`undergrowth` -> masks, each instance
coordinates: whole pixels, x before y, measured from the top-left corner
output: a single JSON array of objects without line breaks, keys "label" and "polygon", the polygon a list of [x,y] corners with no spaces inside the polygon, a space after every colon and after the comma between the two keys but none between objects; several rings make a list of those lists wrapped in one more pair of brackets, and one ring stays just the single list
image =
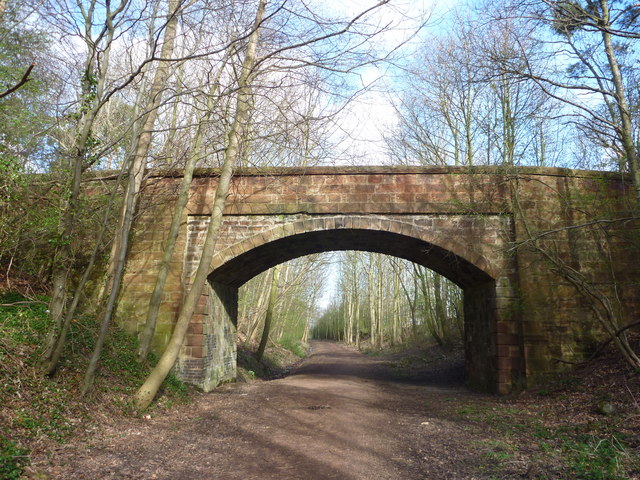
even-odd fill
[{"label": "undergrowth", "polygon": [[[457,410],[456,415],[474,423],[488,427],[502,435],[503,440],[493,445],[489,442],[485,446],[484,457],[492,461],[485,466],[497,473],[504,469],[502,463],[515,459],[519,451],[527,452],[532,449],[536,450],[542,467],[537,474],[530,474],[529,478],[545,479],[550,478],[561,478],[581,480],[623,480],[634,478],[631,472],[639,472],[640,466],[635,451],[637,447],[628,435],[617,431],[617,426],[604,419],[586,424],[554,424],[542,421],[531,414],[530,410],[524,408],[466,405]],[[545,412],[544,418],[554,418],[549,412]]]},{"label": "undergrowth", "polygon": [[243,342],[239,342],[237,349],[237,380],[247,382],[257,378],[266,379],[270,379],[279,378],[287,374],[291,367],[297,363],[300,359],[306,357],[308,353],[308,346],[298,341],[287,341],[285,340],[275,344],[269,343],[260,362],[256,361],[255,352],[258,346],[254,345],[247,345]]},{"label": "undergrowth", "polygon": [[282,347],[298,356],[298,357],[303,358],[307,356],[307,346],[298,340],[285,337],[278,342]]},{"label": "undergrowth", "polygon": [[[43,376],[38,367],[43,345],[52,323],[47,312],[47,298],[41,297],[29,300],[14,293],[3,293],[0,299],[0,325],[0,479],[18,479],[32,456],[43,454],[51,443],[63,443],[73,435],[81,435],[94,431],[100,418],[106,416],[138,414],[129,399],[147,376],[156,359],[152,357],[147,365],[140,364],[136,359],[137,341],[135,337],[116,327],[111,328],[101,359],[101,367],[93,390],[84,399],[79,396],[79,388],[95,342],[97,326],[93,316],[79,317],[73,321],[62,360],[55,376],[51,378]],[[187,387],[171,375],[163,384],[161,397],[153,408],[162,408],[187,400]]]},{"label": "undergrowth", "polygon": [[[452,416],[493,431],[504,443],[500,449],[488,448],[484,455],[489,460],[485,468],[499,474],[503,473],[510,463],[517,460],[519,451],[523,453],[523,458],[530,457],[533,450],[539,464],[529,472],[528,478],[546,479],[550,478],[584,480],[623,480],[640,478],[640,435],[638,437],[640,412],[634,396],[640,383],[637,373],[632,372],[618,360],[614,352],[586,369],[559,377],[525,393],[521,397],[510,399],[480,398],[475,402],[453,407]],[[615,408],[606,415],[599,406],[604,399],[610,399]]]}]

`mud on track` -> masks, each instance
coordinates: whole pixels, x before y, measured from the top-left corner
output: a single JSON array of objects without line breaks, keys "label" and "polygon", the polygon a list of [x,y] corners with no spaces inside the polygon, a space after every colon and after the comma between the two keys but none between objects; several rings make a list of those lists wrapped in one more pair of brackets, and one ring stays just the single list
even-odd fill
[{"label": "mud on track", "polygon": [[49,471],[53,478],[72,479],[221,479],[300,479],[313,480],[336,479],[482,479],[481,465],[487,461],[482,456],[482,445],[489,440],[482,430],[436,414],[435,406],[454,400],[459,403],[474,395],[463,389],[457,372],[414,378],[397,375],[386,359],[369,357],[341,344],[325,342],[313,342],[313,353],[286,378],[265,382],[226,385],[209,394],[203,394],[193,404],[179,407],[157,418],[116,420],[89,440],[73,442],[54,453]]}]

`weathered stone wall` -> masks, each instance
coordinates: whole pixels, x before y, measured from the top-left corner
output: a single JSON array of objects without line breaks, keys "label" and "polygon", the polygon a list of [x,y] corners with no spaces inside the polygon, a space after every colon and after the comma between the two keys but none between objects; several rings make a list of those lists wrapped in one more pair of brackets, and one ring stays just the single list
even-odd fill
[{"label": "weathered stone wall", "polygon": [[595,318],[592,306],[598,307],[596,300],[590,301],[565,279],[556,266],[537,251],[528,239],[536,238],[538,244],[551,258],[563,265],[562,269],[572,269],[591,286],[608,295],[614,307],[619,310],[619,322],[622,327],[640,314],[640,224],[636,221],[618,221],[632,216],[633,206],[629,183],[623,182],[616,175],[591,172],[542,170],[533,175],[522,175],[512,177],[513,205],[517,241],[523,245],[517,250],[518,278],[522,302],[523,333],[525,344],[526,373],[530,384],[537,378],[568,367],[566,363],[584,359],[602,337],[602,331]]},{"label": "weathered stone wall", "polygon": [[[608,223],[605,233],[564,228],[597,217],[613,218],[628,215],[624,182],[609,174],[551,169],[532,169],[509,172],[487,169],[369,167],[365,168],[325,168],[239,173],[234,179],[225,218],[211,267],[211,286],[204,292],[176,369],[179,376],[208,390],[220,381],[232,378],[235,371],[235,326],[238,286],[270,266],[303,254],[339,249],[363,249],[399,256],[426,265],[456,281],[465,291],[465,345],[470,383],[505,393],[518,383],[558,369],[555,358],[578,359],[597,334],[589,305],[559,276],[553,272],[526,240],[540,232],[557,229],[558,233],[541,238],[549,248],[603,288],[611,287],[614,274],[627,314],[637,314],[639,266],[628,261],[634,239],[634,224]],[[152,178],[148,185],[135,230],[119,307],[119,321],[132,331],[140,331],[172,212],[179,175]],[[213,172],[199,172],[192,185],[191,195],[163,300],[154,346],[167,344],[181,298],[199,259],[199,252],[217,181]],[[606,246],[599,234],[610,241]]]}]

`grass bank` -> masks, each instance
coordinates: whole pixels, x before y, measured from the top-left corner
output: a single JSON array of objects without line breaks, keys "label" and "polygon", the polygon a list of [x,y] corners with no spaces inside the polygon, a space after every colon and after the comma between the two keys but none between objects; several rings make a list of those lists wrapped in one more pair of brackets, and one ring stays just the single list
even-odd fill
[{"label": "grass bank", "polygon": [[[136,357],[138,344],[136,337],[115,326],[112,327],[104,349],[101,364],[94,388],[87,396],[81,398],[79,392],[83,376],[93,349],[98,327],[93,316],[79,317],[73,321],[62,361],[56,374],[52,378],[41,375],[38,364],[46,336],[51,327],[46,297],[26,298],[18,293],[0,293],[0,479],[40,478],[29,469],[33,459],[44,462],[50,452],[73,437],[89,436],[99,428],[106,418],[140,415],[131,403],[132,395],[143,382],[157,359],[152,356],[148,364],[140,364]],[[272,378],[284,375],[306,352],[306,346],[296,342],[272,345],[267,348],[262,363],[255,362],[254,349],[240,347],[238,351],[239,380],[249,381],[258,378]],[[144,414],[155,415],[175,405],[188,403],[194,390],[170,375],[164,382],[158,398]]]},{"label": "grass bank", "polygon": [[[47,453],[73,436],[87,435],[99,428],[102,420],[106,417],[137,414],[130,401],[131,396],[146,377],[152,364],[142,365],[136,360],[137,342],[135,337],[116,327],[111,329],[104,351],[94,389],[86,397],[80,398],[79,390],[95,341],[97,326],[93,317],[80,317],[72,322],[64,357],[56,374],[51,378],[42,375],[38,367],[42,346],[51,326],[47,310],[47,297],[41,297],[28,299],[14,293],[2,293],[0,300],[0,478],[13,480],[28,472],[32,457],[45,458]],[[157,410],[188,401],[187,387],[171,376],[165,382],[159,399],[152,407]]]}]

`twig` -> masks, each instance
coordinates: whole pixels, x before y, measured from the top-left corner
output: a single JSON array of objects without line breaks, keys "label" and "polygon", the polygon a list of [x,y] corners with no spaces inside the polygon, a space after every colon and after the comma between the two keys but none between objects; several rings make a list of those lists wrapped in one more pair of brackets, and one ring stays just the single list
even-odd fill
[{"label": "twig", "polygon": [[14,257],[13,254],[10,260],[9,265],[6,272],[6,279],[7,289],[10,290],[11,290],[10,276],[10,270],[11,270]]},{"label": "twig", "polygon": [[621,222],[634,221],[640,218],[637,216],[626,217],[613,219],[598,219],[580,224],[567,226],[538,233],[537,235],[530,234],[530,238],[515,244],[510,250],[515,250],[527,244],[535,242],[543,237],[565,231],[583,228],[596,225],[607,225]]},{"label": "twig", "polygon": [[618,329],[615,333],[615,335],[608,338],[607,340],[603,341],[589,358],[583,361],[578,362],[574,362],[567,360],[556,358],[551,359],[557,363],[562,363],[574,365],[582,365],[587,364],[597,357],[600,353],[613,339],[621,334],[625,331],[636,326],[640,326],[640,320],[638,320]]},{"label": "twig", "polygon": [[24,304],[42,304],[46,305],[47,303],[48,302],[41,301],[37,301],[33,300],[35,301],[22,301],[11,303],[4,304],[0,304],[0,307],[9,307]]},{"label": "twig", "polygon": [[35,66],[35,63],[32,63],[28,68],[25,73],[21,79],[17,84],[12,87],[8,88],[4,93],[0,93],[0,99],[16,91],[30,80],[29,77],[32,71]]},{"label": "twig", "polygon": [[625,378],[625,387],[629,393],[633,402],[635,405],[637,410],[640,412],[640,406],[635,396],[629,387]]}]

